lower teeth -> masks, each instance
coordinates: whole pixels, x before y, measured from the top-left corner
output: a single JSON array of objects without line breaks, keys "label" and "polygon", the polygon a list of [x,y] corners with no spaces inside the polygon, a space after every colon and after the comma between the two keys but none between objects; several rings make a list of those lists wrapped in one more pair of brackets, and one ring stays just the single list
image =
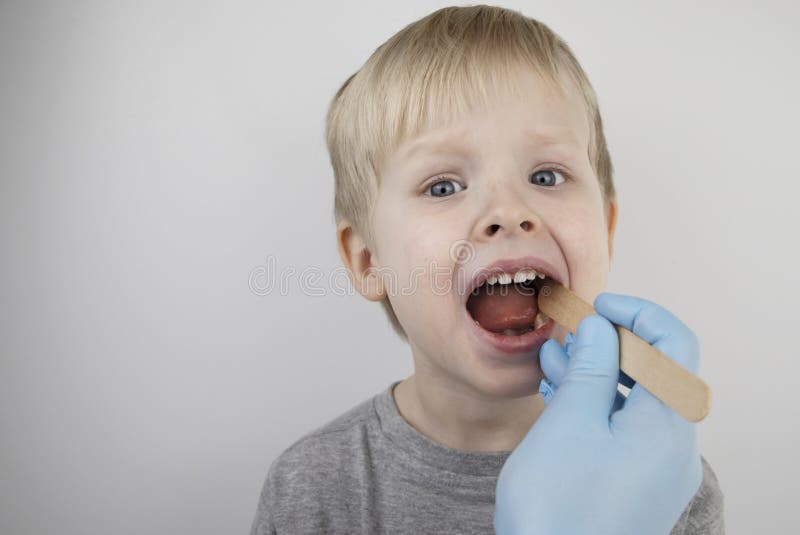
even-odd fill
[{"label": "lower teeth", "polygon": [[533,328],[527,328],[525,329],[506,329],[501,333],[508,336],[517,336],[530,332],[534,330]]},{"label": "lower teeth", "polygon": [[537,329],[539,328],[549,321],[549,317],[544,314],[543,312],[539,311],[536,316],[534,320],[534,328]]}]

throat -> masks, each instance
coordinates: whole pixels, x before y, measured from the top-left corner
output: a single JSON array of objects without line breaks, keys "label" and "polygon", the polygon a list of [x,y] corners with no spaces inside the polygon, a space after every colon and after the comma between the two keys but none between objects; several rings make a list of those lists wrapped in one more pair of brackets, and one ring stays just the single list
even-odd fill
[{"label": "throat", "polygon": [[451,388],[452,385],[442,384],[441,377],[431,377],[418,371],[394,387],[392,394],[401,417],[410,425],[422,434],[445,447],[462,451],[485,452],[513,451],[523,439],[544,409],[544,403],[540,395],[520,396],[490,400],[480,395],[474,396],[468,394],[461,388]]},{"label": "throat", "polygon": [[534,330],[536,317],[539,312],[536,291],[532,284],[520,283],[510,284],[484,284],[472,293],[467,302],[467,309],[474,320],[478,322],[482,328],[497,333],[512,335],[517,335]]}]

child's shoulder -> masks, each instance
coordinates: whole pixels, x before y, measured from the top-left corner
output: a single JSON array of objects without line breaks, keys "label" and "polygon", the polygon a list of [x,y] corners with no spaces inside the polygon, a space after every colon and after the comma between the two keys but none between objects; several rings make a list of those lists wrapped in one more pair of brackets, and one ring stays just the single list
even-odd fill
[{"label": "child's shoulder", "polygon": [[316,444],[335,442],[342,436],[364,427],[373,417],[373,410],[374,396],[359,403],[333,419],[303,435],[288,447],[285,453],[306,448],[314,448]]},{"label": "child's shoulder", "polygon": [[353,481],[366,464],[370,439],[368,435],[374,434],[374,397],[358,404],[327,423],[305,434],[295,441],[272,461],[263,486],[258,508],[251,534],[274,533],[277,525],[279,532],[294,532],[313,533],[327,531],[338,522],[345,526],[350,520],[346,514],[349,502],[353,501]]},{"label": "child's shoulder", "polygon": [[284,480],[302,478],[304,474],[317,474],[321,471],[328,472],[351,463],[353,458],[358,456],[358,451],[367,448],[377,420],[375,413],[374,404],[376,395],[359,403],[330,421],[306,433],[291,444],[274,460],[270,468],[270,477]]}]

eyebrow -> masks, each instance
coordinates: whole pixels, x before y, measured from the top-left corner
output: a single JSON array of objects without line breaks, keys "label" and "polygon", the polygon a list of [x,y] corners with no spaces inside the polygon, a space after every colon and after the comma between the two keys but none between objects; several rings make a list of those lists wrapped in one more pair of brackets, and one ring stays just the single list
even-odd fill
[{"label": "eyebrow", "polygon": [[[434,141],[428,141],[425,136],[416,139],[406,150],[406,158],[412,158],[424,155],[432,155],[449,154],[466,157],[470,154],[465,146],[458,138],[459,132],[449,132],[450,135],[443,134],[436,137]],[[532,130],[527,130],[522,132],[525,138],[531,145],[547,147],[562,147],[572,149],[580,149],[579,143],[571,135],[564,139],[559,139],[545,133]]]},{"label": "eyebrow", "polygon": [[405,158],[414,158],[424,155],[447,154],[447,153],[466,156],[468,151],[462,142],[452,140],[457,135],[453,135],[437,141],[430,141],[425,137],[417,138],[407,149]]}]

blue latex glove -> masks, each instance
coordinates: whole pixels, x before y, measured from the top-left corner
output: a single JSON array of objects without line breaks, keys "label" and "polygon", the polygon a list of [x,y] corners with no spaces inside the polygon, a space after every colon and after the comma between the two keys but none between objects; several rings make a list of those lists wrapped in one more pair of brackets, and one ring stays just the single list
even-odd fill
[{"label": "blue latex glove", "polygon": [[497,534],[669,534],[702,482],[702,466],[696,443],[694,424],[685,420],[636,383],[626,399],[616,391],[620,377],[618,338],[612,322],[628,329],[696,375],[699,361],[699,343],[693,332],[671,313],[657,304],[635,297],[602,292],[595,300],[594,307],[598,314],[582,319],[574,337],[565,349],[555,339],[548,340],[539,351],[542,370],[555,387],[544,411],[503,466],[497,482],[494,524]]},{"label": "blue latex glove", "polygon": [[[568,357],[571,345],[574,341],[574,334],[568,333],[565,338],[565,345],[562,350],[559,345],[557,353],[552,353],[548,355],[546,377],[540,382],[539,391],[543,398],[545,405],[548,405],[554,394],[558,386],[562,381],[567,372],[568,364]],[[620,369],[619,374],[618,382],[630,390],[636,382]],[[625,402],[625,397],[621,392],[617,391],[612,409],[612,413],[621,408]]]}]

